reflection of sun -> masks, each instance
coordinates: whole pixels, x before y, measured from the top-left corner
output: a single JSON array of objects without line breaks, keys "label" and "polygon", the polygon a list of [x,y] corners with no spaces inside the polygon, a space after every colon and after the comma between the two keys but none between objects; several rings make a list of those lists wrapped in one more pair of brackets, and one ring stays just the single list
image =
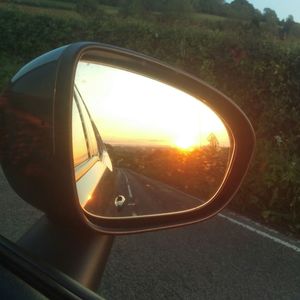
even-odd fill
[{"label": "reflection of sun", "polygon": [[196,141],[194,136],[189,136],[185,135],[183,136],[178,136],[175,140],[174,142],[177,147],[183,150],[190,150],[195,146],[196,146],[197,141]]}]

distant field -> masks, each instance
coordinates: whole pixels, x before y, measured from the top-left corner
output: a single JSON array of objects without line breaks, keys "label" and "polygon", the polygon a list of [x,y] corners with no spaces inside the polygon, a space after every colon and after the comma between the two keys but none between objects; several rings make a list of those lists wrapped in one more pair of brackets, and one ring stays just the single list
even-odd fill
[{"label": "distant field", "polygon": [[[0,7],[8,7],[17,8],[25,12],[33,14],[45,14],[54,16],[70,18],[71,17],[80,18],[80,15],[75,11],[76,7],[76,3],[61,1],[53,0],[15,0],[5,1],[0,3]],[[212,22],[217,21],[223,21],[227,18],[219,16],[200,13],[192,13],[191,18],[195,21],[208,21]],[[100,5],[99,3],[99,8],[103,10],[106,14],[111,15],[117,15],[119,10],[118,7],[106,5]],[[161,13],[154,12],[153,15],[158,15]]]},{"label": "distant field", "polygon": [[106,12],[108,14],[114,15],[118,13],[119,9],[117,7],[105,5],[99,5],[99,8],[103,9],[105,13]]},{"label": "distant field", "polygon": [[[0,8],[14,9],[18,9],[21,11],[32,14],[44,14],[52,16],[60,17],[65,18],[81,18],[80,14],[75,11],[76,7],[75,3],[65,2],[61,1],[41,0],[14,0],[8,1],[0,2]],[[99,5],[98,7],[103,10],[106,14],[111,15],[116,15],[118,12],[118,8],[116,7],[105,5]]]},{"label": "distant field", "polygon": [[75,8],[75,3],[66,2],[62,1],[53,0],[12,0],[8,1],[2,1],[4,2],[8,2],[16,4],[26,5],[38,7],[51,8],[63,9],[67,10],[71,10]]},{"label": "distant field", "polygon": [[194,13],[193,12],[192,17],[194,20],[205,21],[205,20],[210,21],[223,21],[227,19],[226,17],[219,16],[207,14],[199,13]]},{"label": "distant field", "polygon": [[4,2],[0,3],[0,8],[9,9],[14,9],[31,14],[47,15],[64,18],[74,18],[81,19],[81,17],[76,11],[72,10],[61,9],[53,8],[46,8],[42,7],[30,6],[27,4],[19,4],[3,3]]}]

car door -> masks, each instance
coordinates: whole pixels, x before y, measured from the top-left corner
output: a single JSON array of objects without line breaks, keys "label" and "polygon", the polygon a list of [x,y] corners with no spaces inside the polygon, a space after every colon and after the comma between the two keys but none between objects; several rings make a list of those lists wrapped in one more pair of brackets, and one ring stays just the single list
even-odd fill
[{"label": "car door", "polygon": [[91,191],[95,191],[101,181],[101,186],[108,187],[100,190],[101,197],[107,199],[106,201],[113,203],[113,195],[112,195],[114,183],[113,184],[112,167],[111,162],[105,146],[86,106],[77,88],[75,86],[72,113],[73,114],[72,123],[73,153],[75,175],[78,189],[78,195],[80,203],[84,208],[87,205],[92,206],[88,203],[92,195]]}]

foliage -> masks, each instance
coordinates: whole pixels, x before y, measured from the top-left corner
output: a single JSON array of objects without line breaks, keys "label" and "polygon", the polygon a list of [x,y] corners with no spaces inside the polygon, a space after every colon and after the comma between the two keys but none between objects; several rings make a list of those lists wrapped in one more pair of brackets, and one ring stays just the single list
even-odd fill
[{"label": "foliage", "polygon": [[84,15],[88,15],[86,16],[93,14],[97,11],[98,8],[98,4],[96,0],[77,0],[76,3],[76,11],[81,14]]},{"label": "foliage", "polygon": [[218,15],[224,15],[225,13],[225,4],[224,0],[213,0],[209,1],[203,0],[194,0],[193,3],[194,7],[196,11],[206,13]]},{"label": "foliage", "polygon": [[72,10],[63,9],[51,8],[44,7],[19,4],[4,2],[0,2],[0,8],[4,10],[7,10],[20,11],[24,13],[35,15],[44,15],[62,18],[64,19],[68,18],[79,19],[81,18],[79,14],[76,11]]},{"label": "foliage", "polygon": [[22,59],[21,59],[17,57],[12,58],[11,56],[5,53],[1,53],[0,51],[0,95],[3,87],[3,86],[8,78],[11,78],[14,74],[17,68],[21,67],[22,63]]},{"label": "foliage", "polygon": [[109,154],[115,167],[119,167],[133,170],[148,177],[167,184],[176,188],[176,189],[197,197],[205,202],[213,196],[220,186],[225,174],[228,161],[228,148],[219,147],[216,137],[214,135],[212,144],[208,146],[203,146],[191,151],[183,151],[179,149],[167,147],[135,146],[117,145],[113,146],[109,145]]},{"label": "foliage", "polygon": [[258,16],[259,14],[260,16],[260,12],[256,10],[252,4],[251,4],[246,0],[233,0],[228,7],[228,10],[227,14],[232,17],[239,19],[248,20]]},{"label": "foliage", "polygon": [[265,8],[263,14],[263,19],[267,22],[275,24],[278,23],[279,20],[275,11],[269,8]]},{"label": "foliage", "polygon": [[83,40],[91,40],[113,44],[135,50],[153,56],[194,74],[219,89],[241,106],[253,123],[257,137],[257,147],[256,154],[245,183],[233,202],[232,208],[252,214],[269,222],[282,224],[294,231],[300,231],[300,128],[299,124],[300,104],[298,98],[300,94],[300,54],[299,38],[295,44],[289,40],[298,27],[291,18],[278,24],[278,32],[286,25],[284,37],[276,32],[270,32],[261,20],[255,23],[252,19],[240,21],[232,19],[199,21],[189,24],[184,19],[183,23],[158,23],[145,18],[132,17],[124,18],[104,15],[100,18],[64,19],[46,16],[26,14],[15,10],[0,10],[0,40],[5,42],[0,43],[0,90],[4,83],[21,64],[44,52],[67,43]]},{"label": "foliage", "polygon": [[35,7],[53,8],[69,10],[74,8],[74,4],[73,4],[69,2],[58,1],[48,0],[10,0],[7,2],[18,4],[27,5]]},{"label": "foliage", "polygon": [[190,14],[193,10],[193,6],[191,0],[174,0],[162,1],[132,0],[123,0],[120,4],[120,13],[124,16],[139,16],[144,15],[148,12],[152,12],[157,11],[161,13],[165,18],[183,18]]}]

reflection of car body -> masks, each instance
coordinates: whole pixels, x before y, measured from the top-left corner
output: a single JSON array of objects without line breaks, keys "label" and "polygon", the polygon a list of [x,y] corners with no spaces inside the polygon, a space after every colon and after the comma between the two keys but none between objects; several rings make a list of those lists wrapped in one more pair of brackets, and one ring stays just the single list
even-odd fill
[{"label": "reflection of car body", "polygon": [[[90,202],[94,190],[96,189],[98,184],[106,178],[113,178],[108,173],[113,172],[112,164],[104,143],[103,142],[96,126],[92,119],[90,114],[77,88],[75,87],[73,106],[73,116],[72,120],[73,136],[73,153],[78,195],[80,202],[83,208],[89,200]],[[114,187],[111,182],[109,186]]]}]

